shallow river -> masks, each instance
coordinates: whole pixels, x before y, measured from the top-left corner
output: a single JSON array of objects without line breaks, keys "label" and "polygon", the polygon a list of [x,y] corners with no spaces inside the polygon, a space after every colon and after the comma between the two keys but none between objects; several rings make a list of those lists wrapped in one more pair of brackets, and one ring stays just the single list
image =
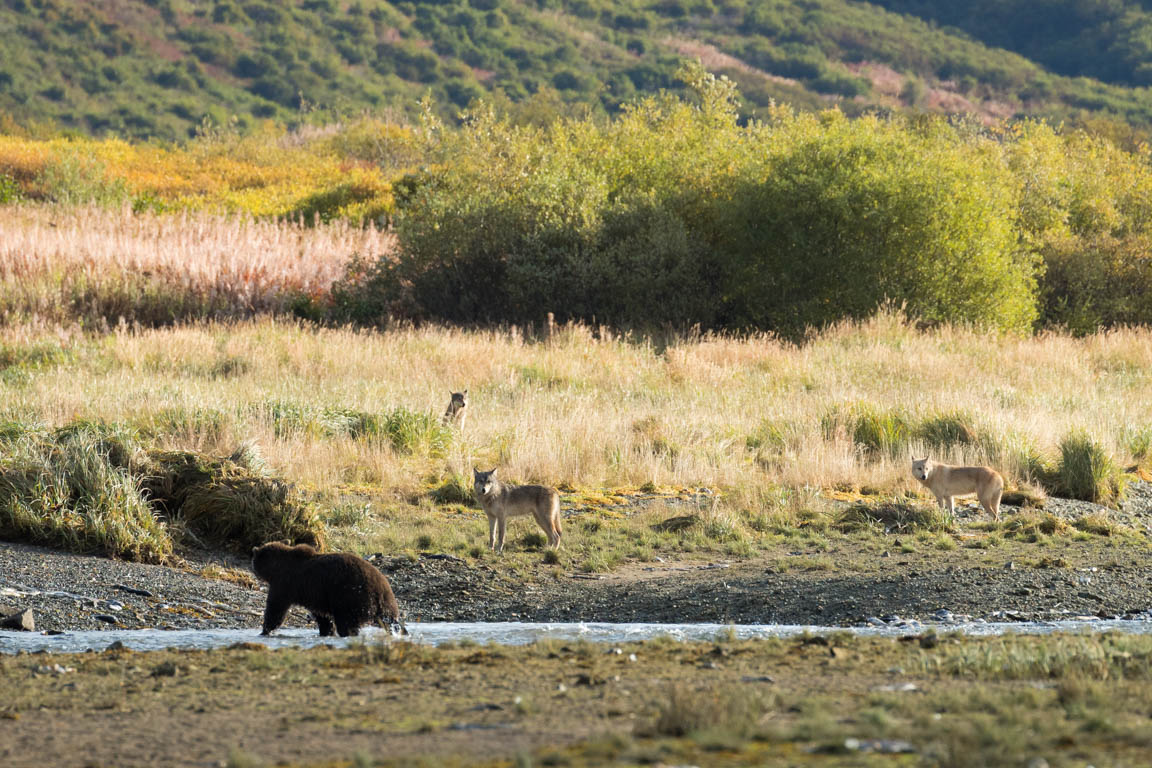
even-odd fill
[{"label": "shallow river", "polygon": [[[1045,623],[986,623],[924,624],[851,627],[778,625],[664,624],[620,623],[466,623],[432,622],[410,624],[411,641],[433,645],[452,641],[469,640],[479,643],[525,644],[546,638],[611,643],[634,641],[666,636],[679,640],[710,640],[730,632],[739,638],[787,637],[807,632],[817,634],[845,631],[864,636],[901,636],[935,629],[939,633],[956,631],[975,636],[1014,634],[1045,634],[1055,632],[1086,632],[1115,631],[1152,635],[1152,621],[1099,620],[1095,621],[1064,621]],[[340,647],[359,642],[378,642],[390,636],[383,630],[367,627],[360,638],[320,638],[314,629],[280,629],[273,637],[261,637],[257,627],[243,629],[209,630],[136,630],[80,631],[51,636],[34,633],[0,631],[0,653],[47,651],[58,653],[70,653],[105,649],[116,640],[135,650],[156,650],[172,648],[208,649],[225,647],[242,642],[257,642],[272,648],[289,647],[310,647],[322,644]]]}]

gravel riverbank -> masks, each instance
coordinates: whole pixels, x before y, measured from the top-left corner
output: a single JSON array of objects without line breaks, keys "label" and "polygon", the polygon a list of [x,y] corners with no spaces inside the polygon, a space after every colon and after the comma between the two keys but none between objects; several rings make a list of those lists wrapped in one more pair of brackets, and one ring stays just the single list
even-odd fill
[{"label": "gravel riverbank", "polygon": [[[1038,544],[1028,562],[1015,560],[1012,551],[960,549],[869,556],[852,552],[788,551],[735,562],[678,561],[631,564],[608,575],[578,574],[563,566],[539,564],[533,572],[521,577],[489,564],[428,552],[417,558],[376,556],[371,558],[389,577],[408,621],[599,621],[846,624],[893,616],[931,620],[950,615],[992,620],[1042,620],[1087,616],[1108,617],[1143,616],[1152,606],[1152,575],[1147,544],[1130,542],[1118,546],[1099,536],[1088,541],[1062,540],[1050,550]],[[215,560],[217,575],[230,571],[236,582],[245,582],[246,562],[217,555],[189,555],[188,568],[176,568],[130,563],[0,541],[0,615],[32,608],[38,632],[99,629],[259,627],[265,598],[253,581],[245,584],[200,575],[205,566]],[[1144,533],[1152,523],[1152,485],[1137,482],[1120,511],[1085,503],[1050,499],[1047,511],[1070,518],[1097,511]],[[832,560],[820,569],[788,567],[789,562],[806,563],[814,556]],[[294,608],[288,625],[309,625],[308,615]]]}]

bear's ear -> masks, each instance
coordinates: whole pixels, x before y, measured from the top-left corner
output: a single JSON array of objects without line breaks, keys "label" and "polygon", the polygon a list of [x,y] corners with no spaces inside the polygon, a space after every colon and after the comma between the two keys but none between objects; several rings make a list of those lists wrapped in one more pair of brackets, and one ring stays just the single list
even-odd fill
[{"label": "bear's ear", "polygon": [[259,549],[259,547],[253,547],[252,550],[252,554],[255,555]]},{"label": "bear's ear", "polygon": [[284,544],[284,545],[289,546],[293,546],[293,541],[290,539],[285,538],[280,542]]}]

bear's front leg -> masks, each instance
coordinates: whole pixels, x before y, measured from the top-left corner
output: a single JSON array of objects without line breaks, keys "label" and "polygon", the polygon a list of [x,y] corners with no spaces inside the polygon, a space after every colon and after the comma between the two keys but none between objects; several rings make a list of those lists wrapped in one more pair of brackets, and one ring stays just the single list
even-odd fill
[{"label": "bear's front leg", "polygon": [[291,605],[290,601],[276,591],[270,588],[266,605],[263,624],[262,635],[269,635],[282,624]]}]

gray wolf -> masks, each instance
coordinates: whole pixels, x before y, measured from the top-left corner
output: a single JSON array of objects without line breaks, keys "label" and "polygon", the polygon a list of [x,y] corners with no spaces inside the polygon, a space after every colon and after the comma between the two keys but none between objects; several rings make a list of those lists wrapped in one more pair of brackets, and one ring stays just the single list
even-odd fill
[{"label": "gray wolf", "polygon": [[468,390],[466,389],[461,392],[454,392],[450,393],[450,402],[442,418],[442,423],[446,425],[455,425],[458,429],[463,430],[467,414],[466,410],[467,406],[467,402]]},{"label": "gray wolf", "polygon": [[555,489],[539,485],[528,485],[516,486],[503,484],[496,477],[496,468],[486,473],[474,468],[474,492],[488,518],[490,549],[503,552],[507,518],[531,515],[546,534],[549,547],[559,549],[561,530],[559,493]]},{"label": "gray wolf", "polygon": [[1004,485],[1003,479],[999,473],[987,466],[954,466],[936,462],[929,458],[918,459],[912,458],[912,474],[934,494],[939,504],[951,516],[954,512],[953,496],[975,493],[984,509],[995,519],[999,519],[999,507]]},{"label": "gray wolf", "polygon": [[381,626],[398,627],[404,635],[408,632],[400,619],[398,605],[387,578],[373,565],[360,557],[348,553],[319,554],[308,544],[292,546],[285,542],[272,542],[252,549],[252,569],[255,574],[269,585],[262,635],[268,635],[280,626],[292,605],[300,605],[311,613],[318,626],[320,636],[331,636],[334,628],[341,637],[358,635],[360,626],[371,621]]}]

